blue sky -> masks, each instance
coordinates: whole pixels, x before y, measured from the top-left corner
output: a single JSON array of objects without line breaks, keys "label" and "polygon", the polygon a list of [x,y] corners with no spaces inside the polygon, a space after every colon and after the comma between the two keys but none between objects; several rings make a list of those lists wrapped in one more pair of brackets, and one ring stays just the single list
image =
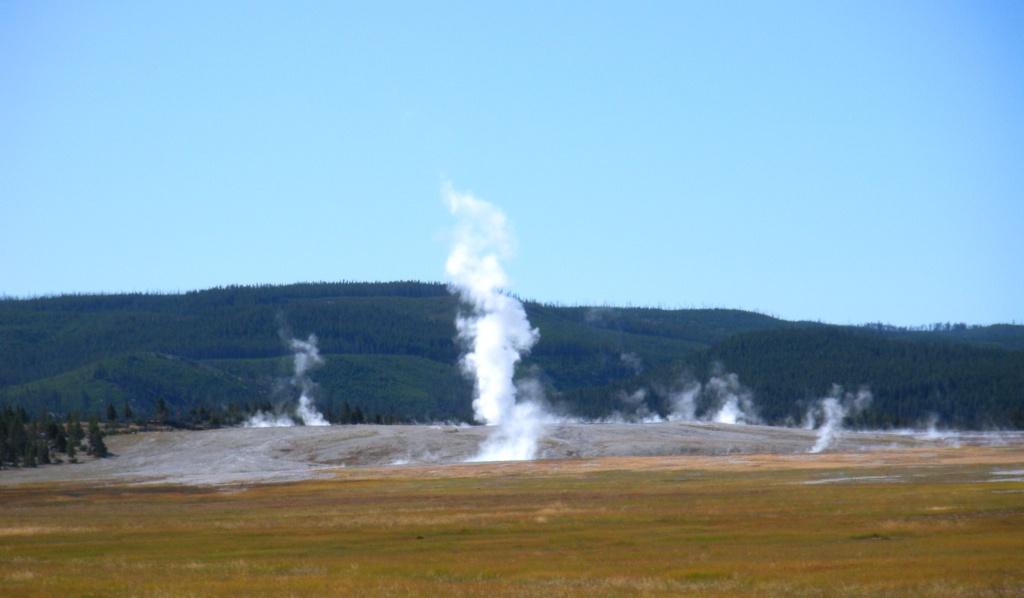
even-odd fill
[{"label": "blue sky", "polygon": [[1017,2],[898,2],[432,3],[30,2],[0,3],[0,293],[17,296],[60,292],[193,289],[226,284],[334,280],[442,279],[449,219],[439,193],[445,180],[503,207],[515,225],[520,253],[508,269],[521,296],[566,303],[742,307],[790,318],[841,322],[1024,321],[1024,4]]}]

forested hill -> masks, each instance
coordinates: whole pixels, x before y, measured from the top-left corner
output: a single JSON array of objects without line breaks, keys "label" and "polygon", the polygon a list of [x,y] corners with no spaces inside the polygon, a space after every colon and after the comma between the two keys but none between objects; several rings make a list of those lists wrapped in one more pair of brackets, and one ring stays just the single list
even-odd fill
[{"label": "forested hill", "polygon": [[[153,417],[162,403],[168,409],[161,415],[180,422],[211,417],[230,424],[255,408],[287,403],[291,361],[282,337],[316,334],[326,364],[310,373],[318,385],[318,404],[333,417],[345,419],[357,409],[361,416],[385,421],[470,420],[471,387],[455,366],[460,352],[453,327],[458,304],[443,284],[414,282],[327,283],[221,288],[181,294],[76,295],[0,301],[0,403],[23,406],[30,412],[104,414],[112,406],[140,418]],[[670,393],[684,374],[703,379],[718,362],[753,390],[760,415],[772,423],[795,421],[811,400],[824,394],[832,383],[872,387],[876,401],[857,421],[865,425],[908,426],[935,415],[947,425],[1024,427],[1024,326],[941,326],[929,331],[896,329],[883,326],[851,328],[804,322],[789,322],[756,313],[722,309],[680,310],[603,307],[566,307],[527,302],[528,315],[542,337],[522,367],[545,382],[557,408],[584,416],[603,417],[623,410],[622,396],[644,388],[649,410],[665,413]]]}]

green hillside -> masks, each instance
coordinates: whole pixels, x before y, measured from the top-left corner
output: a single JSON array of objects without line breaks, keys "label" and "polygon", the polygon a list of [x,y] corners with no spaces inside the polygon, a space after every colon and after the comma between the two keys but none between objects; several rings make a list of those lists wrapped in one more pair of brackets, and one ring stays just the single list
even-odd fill
[{"label": "green hillside", "polygon": [[833,327],[753,332],[728,339],[700,356],[698,368],[714,361],[729,364],[756,393],[758,406],[763,416],[770,421],[800,420],[808,402],[834,382],[853,390],[866,383],[876,397],[872,407],[856,418],[859,424],[872,427],[907,426],[921,423],[922,414],[934,414],[944,425],[969,428],[1024,427],[1024,352],[919,338],[914,340],[883,338],[862,329]]},{"label": "green hillside", "polygon": [[[0,402],[24,407],[30,411],[102,413],[108,404],[129,405],[137,417],[152,417],[161,398],[173,418],[186,419],[200,409],[215,411],[230,423],[255,409],[284,404],[295,398],[287,384],[291,363],[282,336],[317,334],[325,365],[313,371],[319,406],[333,416],[357,407],[368,416],[393,421],[469,420],[472,388],[456,367],[460,352],[453,323],[459,305],[443,284],[393,281],[389,283],[327,283],[221,288],[175,295],[123,294],[0,300]],[[542,339],[521,365],[546,383],[552,402],[562,409],[583,416],[604,417],[620,409],[619,395],[645,387],[651,410],[666,412],[666,396],[684,371],[701,378],[719,361],[754,391],[762,417],[776,423],[797,420],[810,399],[821,396],[833,382],[853,387],[870,384],[877,399],[859,421],[865,425],[910,425],[935,412],[946,423],[969,426],[1023,426],[1024,326],[954,327],[923,331],[879,327],[847,328],[804,322],[789,322],[756,313],[722,309],[680,310],[603,307],[566,307],[527,302],[527,312]]]}]

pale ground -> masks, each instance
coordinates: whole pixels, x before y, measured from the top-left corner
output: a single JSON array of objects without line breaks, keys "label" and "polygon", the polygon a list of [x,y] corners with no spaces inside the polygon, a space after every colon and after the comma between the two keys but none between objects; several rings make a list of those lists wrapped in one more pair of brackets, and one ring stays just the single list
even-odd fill
[{"label": "pale ground", "polygon": [[[434,465],[461,463],[473,455],[493,428],[437,425],[381,426],[379,425],[245,429],[233,428],[203,431],[162,431],[108,436],[107,444],[114,456],[102,460],[0,471],[0,485],[60,481],[108,480],[114,483],[173,483],[202,485],[284,481],[337,475],[341,467],[346,477],[373,468],[377,475],[388,473],[376,468],[385,467],[397,474],[406,469],[429,475]],[[628,467],[629,457],[677,457],[685,454],[690,461],[712,458],[720,465],[758,466],[759,455],[790,456],[780,462],[802,467],[814,467],[820,463],[851,458],[850,465],[876,463],[910,451],[927,460],[929,450],[962,446],[1024,446],[1024,432],[962,434],[951,436],[886,432],[844,432],[828,455],[807,454],[816,437],[813,431],[789,428],[701,423],[601,424],[566,423],[547,426],[539,455],[557,469],[566,460],[588,462],[597,467]],[[502,471],[516,471],[515,464],[499,466]],[[647,460],[645,467],[657,466],[659,460]],[[935,454],[950,455],[956,451],[942,450]]]}]

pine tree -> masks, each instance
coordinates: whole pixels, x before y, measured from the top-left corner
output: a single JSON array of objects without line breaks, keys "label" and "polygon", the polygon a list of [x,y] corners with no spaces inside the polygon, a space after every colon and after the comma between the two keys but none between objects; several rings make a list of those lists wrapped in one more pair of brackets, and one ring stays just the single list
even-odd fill
[{"label": "pine tree", "polygon": [[6,416],[0,418],[0,471],[4,468],[7,452],[8,437],[7,424]]},{"label": "pine tree", "polygon": [[81,442],[85,436],[85,434],[77,414],[69,414],[67,427],[68,441],[69,445],[73,445],[76,449],[80,447]]},{"label": "pine tree", "polygon": [[58,426],[57,432],[54,438],[54,442],[55,450],[59,452],[66,453],[68,452],[68,439],[63,426]]},{"label": "pine tree", "polygon": [[20,459],[24,464],[24,458],[27,441],[27,435],[23,421],[19,413],[12,413],[8,420],[8,425],[6,457],[12,464],[17,465]]},{"label": "pine tree", "polygon": [[47,440],[55,443],[62,429],[58,422],[53,419],[48,413],[44,421],[44,425]]},{"label": "pine tree", "polygon": [[99,426],[97,418],[91,417],[88,426],[88,438],[89,448],[88,453],[96,457],[101,458],[108,456],[108,450],[103,440],[103,433]]},{"label": "pine tree", "polygon": [[48,441],[44,440],[38,440],[36,443],[36,457],[39,464],[51,464]]},{"label": "pine tree", "polygon": [[118,418],[116,410],[112,403],[108,403],[106,410],[106,417],[109,422],[116,422]]},{"label": "pine tree", "polygon": [[33,443],[25,443],[23,449],[22,463],[24,467],[37,467],[36,454],[36,448]]}]

